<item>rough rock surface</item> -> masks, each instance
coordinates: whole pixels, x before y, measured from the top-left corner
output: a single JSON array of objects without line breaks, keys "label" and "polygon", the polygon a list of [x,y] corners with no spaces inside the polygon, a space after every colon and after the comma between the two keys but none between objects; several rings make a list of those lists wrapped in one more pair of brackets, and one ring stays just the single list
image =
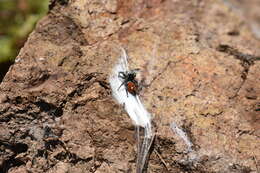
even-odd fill
[{"label": "rough rock surface", "polygon": [[[251,31],[249,26],[241,16],[223,1],[209,0],[196,0],[192,1],[174,0],[77,0],[64,1],[52,1],[50,13],[40,21],[16,59],[16,63],[10,69],[0,86],[0,172],[19,173],[33,172],[62,173],[78,173],[93,172],[98,173],[135,172],[136,148],[135,129],[131,121],[121,106],[116,103],[112,97],[108,77],[121,52],[120,48],[124,47],[129,54],[131,67],[140,69],[139,77],[142,87],[140,95],[147,108],[153,115],[153,123],[156,131],[156,135],[148,161],[147,172],[153,173],[172,172],[215,173],[256,173],[260,168],[260,124],[260,60],[260,42]],[[187,133],[193,145],[192,150],[188,151],[185,142],[171,128],[172,122]]]}]

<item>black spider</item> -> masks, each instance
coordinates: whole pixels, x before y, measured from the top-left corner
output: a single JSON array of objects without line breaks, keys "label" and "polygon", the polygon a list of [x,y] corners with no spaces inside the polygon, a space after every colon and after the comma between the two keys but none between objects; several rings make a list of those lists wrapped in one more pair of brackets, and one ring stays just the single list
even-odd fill
[{"label": "black spider", "polygon": [[128,98],[128,93],[132,94],[133,96],[137,96],[136,95],[138,91],[138,83],[135,78],[136,76],[136,70],[130,70],[132,71],[120,72],[118,73],[118,77],[122,79],[123,79],[123,81],[121,85],[119,86],[118,91],[124,84],[126,91],[127,96]]}]

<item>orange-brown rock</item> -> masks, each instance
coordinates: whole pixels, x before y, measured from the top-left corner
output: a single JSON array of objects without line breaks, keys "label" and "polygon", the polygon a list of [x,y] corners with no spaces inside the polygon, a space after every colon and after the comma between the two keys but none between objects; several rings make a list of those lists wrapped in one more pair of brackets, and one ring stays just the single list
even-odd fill
[{"label": "orange-brown rock", "polygon": [[[129,61],[131,68],[140,68],[139,79],[142,88],[140,95],[147,108],[152,114],[156,135],[147,164],[147,172],[154,173],[172,172],[207,173],[256,173],[260,168],[260,118],[260,42],[255,31],[245,19],[254,17],[253,13],[241,13],[235,7],[226,4],[233,4],[233,1],[197,0],[192,1],[174,0],[75,0],[65,1],[57,0],[52,2],[50,12],[40,21],[17,57],[16,62],[10,69],[0,86],[0,172],[28,172],[69,173],[94,172],[98,173],[135,172],[136,150],[135,129],[131,121],[121,106],[113,99],[108,79],[112,69],[121,53],[121,47],[126,49],[130,57]],[[187,134],[193,145],[192,151],[188,151],[185,142],[170,129],[173,122]]]}]

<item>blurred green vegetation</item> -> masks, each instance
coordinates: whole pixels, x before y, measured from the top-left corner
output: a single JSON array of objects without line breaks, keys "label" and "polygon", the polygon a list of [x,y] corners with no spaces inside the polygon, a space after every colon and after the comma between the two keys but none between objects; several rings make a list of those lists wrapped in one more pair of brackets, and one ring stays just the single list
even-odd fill
[{"label": "blurred green vegetation", "polygon": [[[19,50],[23,45],[28,35],[33,29],[36,23],[41,17],[47,13],[49,0],[0,0],[0,73],[3,73],[4,69],[1,64],[9,64],[13,62],[19,51]],[[0,82],[1,80],[1,74],[0,76]]]},{"label": "blurred green vegetation", "polygon": [[17,54],[19,50],[22,46],[28,35],[32,30],[35,24],[42,16],[46,14],[48,7],[49,0],[0,0],[0,63],[6,61],[13,61]]}]

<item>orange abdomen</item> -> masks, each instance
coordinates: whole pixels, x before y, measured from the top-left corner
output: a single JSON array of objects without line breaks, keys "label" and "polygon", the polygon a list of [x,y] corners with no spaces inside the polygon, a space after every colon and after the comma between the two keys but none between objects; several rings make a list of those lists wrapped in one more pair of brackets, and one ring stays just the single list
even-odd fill
[{"label": "orange abdomen", "polygon": [[136,84],[130,81],[128,82],[127,83],[127,91],[132,94],[135,95],[136,95],[137,91],[137,86],[135,85]]}]

